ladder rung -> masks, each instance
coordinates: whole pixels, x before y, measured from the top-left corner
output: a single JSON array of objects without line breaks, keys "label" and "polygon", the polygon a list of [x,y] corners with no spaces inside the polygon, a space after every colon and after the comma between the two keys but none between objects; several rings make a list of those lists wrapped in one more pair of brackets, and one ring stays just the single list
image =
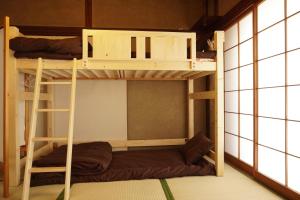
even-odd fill
[{"label": "ladder rung", "polygon": [[46,85],[69,85],[73,83],[69,81],[60,82],[56,81],[54,82],[41,82],[41,84]]},{"label": "ladder rung", "polygon": [[35,137],[31,140],[35,142],[38,141],[42,142],[43,141],[67,141],[68,138],[62,137]]},{"label": "ladder rung", "polygon": [[34,167],[30,169],[30,172],[33,173],[39,173],[54,172],[64,172],[66,171],[66,167]]},{"label": "ladder rung", "polygon": [[68,109],[37,109],[38,112],[67,112],[70,110]]}]

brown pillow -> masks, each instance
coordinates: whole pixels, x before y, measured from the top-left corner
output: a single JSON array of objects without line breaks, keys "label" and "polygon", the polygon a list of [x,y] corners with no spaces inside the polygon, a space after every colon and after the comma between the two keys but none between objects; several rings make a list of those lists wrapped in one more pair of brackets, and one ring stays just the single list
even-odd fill
[{"label": "brown pillow", "polygon": [[184,157],[186,161],[186,164],[195,164],[206,154],[210,151],[211,143],[209,139],[203,134],[200,133],[196,135],[191,139],[183,146],[182,151]]}]

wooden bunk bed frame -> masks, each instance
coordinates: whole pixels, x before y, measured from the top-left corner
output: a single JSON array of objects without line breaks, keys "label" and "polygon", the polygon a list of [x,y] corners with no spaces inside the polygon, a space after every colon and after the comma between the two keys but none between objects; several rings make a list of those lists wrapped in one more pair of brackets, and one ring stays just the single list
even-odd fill
[{"label": "wooden bunk bed frame", "polygon": [[[186,139],[194,137],[194,100],[215,100],[214,117],[214,151],[211,151],[211,157],[215,162],[216,176],[223,176],[224,170],[224,103],[223,54],[224,32],[219,30],[214,33],[214,43],[217,54],[215,61],[205,61],[196,59],[196,33],[170,32],[119,31],[84,29],[82,33],[83,46],[82,59],[76,62],[78,72],[77,79],[101,79],[146,80],[186,80],[188,84],[188,131],[187,138],[170,139],[144,140],[109,141],[114,148],[150,146],[181,145],[185,143]],[[19,73],[35,75],[38,64],[38,59],[16,59],[9,47],[9,39],[21,35],[16,27],[10,27],[9,18],[5,16],[4,25],[4,113],[4,196],[9,197],[8,187],[20,185],[21,172],[25,164],[25,158],[20,159],[20,149],[18,139],[19,116],[17,107],[19,101],[33,101],[33,92],[19,92]],[[70,79],[72,75],[73,60],[50,60],[42,59],[43,72],[42,77],[47,81],[62,79]],[[194,79],[214,75],[214,91],[208,91],[194,92]],[[53,100],[53,86],[46,85],[48,93],[41,93],[40,99],[47,101],[48,108],[52,108]],[[34,152],[34,159],[53,150],[53,141]],[[51,137],[53,133],[53,114],[47,113],[47,136]],[[132,37],[135,41],[136,58],[131,58]],[[93,56],[88,56],[88,41],[93,43]],[[151,56],[147,59],[146,48],[151,48]],[[24,123],[29,123],[28,116]]]}]

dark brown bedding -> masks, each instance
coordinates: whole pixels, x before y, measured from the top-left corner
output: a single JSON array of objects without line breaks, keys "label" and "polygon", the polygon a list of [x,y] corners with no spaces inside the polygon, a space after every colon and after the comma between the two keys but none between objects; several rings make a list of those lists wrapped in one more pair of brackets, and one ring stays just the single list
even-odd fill
[{"label": "dark brown bedding", "polygon": [[[104,172],[110,164],[112,159],[112,148],[110,144],[106,142],[93,142],[89,143],[85,143],[73,145],[72,168],[72,174],[76,176],[85,175],[91,175]],[[44,156],[35,161],[34,161],[33,165],[37,167],[51,167],[66,166],[66,158],[67,146],[65,145],[56,149],[52,152],[46,156]]]},{"label": "dark brown bedding", "polygon": [[196,57],[200,59],[215,59],[216,57],[216,51],[198,51],[200,52],[196,52]]},{"label": "dark brown bedding", "polygon": [[39,52],[41,51],[50,53],[63,54],[81,54],[82,52],[82,42],[80,37],[69,38],[63,39],[55,39],[35,38],[17,37],[10,40],[10,48],[15,51],[20,52]]},{"label": "dark brown bedding", "polygon": [[[66,60],[70,60],[74,58],[81,59],[82,57],[82,41],[80,37],[71,38],[63,39],[55,39],[35,38],[17,37],[10,40],[10,48],[15,51],[14,56],[17,58],[26,58],[35,59],[40,57],[46,59]],[[205,52],[197,52],[195,57],[202,59],[215,59],[216,53],[215,51],[207,51]],[[131,57],[134,58],[136,57],[136,52],[131,52]],[[89,45],[89,53],[91,56],[92,47],[93,46]],[[147,53],[146,57],[149,57],[151,54]]]},{"label": "dark brown bedding", "polygon": [[[215,174],[214,165],[202,158],[195,164],[191,165],[185,164],[185,160],[179,149],[174,149],[170,150],[145,150],[129,151],[113,152],[111,164],[105,172],[101,173],[96,173],[93,175],[75,175],[72,173],[71,183],[90,182],[113,181],[137,179],[148,179],[153,178],[157,179],[166,178],[188,176],[194,176],[213,175]],[[33,174],[31,184],[33,186],[52,184],[64,184],[64,173],[44,173],[42,174]]]},{"label": "dark brown bedding", "polygon": [[[70,38],[62,39],[55,39],[35,38],[17,37],[10,40],[10,48],[15,51],[14,56],[17,58],[31,58],[33,59],[41,57],[41,58],[48,59],[69,60],[74,58],[81,59],[82,57],[82,39],[79,37]],[[92,51],[92,46],[89,44],[89,51]]]},{"label": "dark brown bedding", "polygon": [[15,57],[18,58],[26,58],[33,59],[42,58],[47,59],[64,60],[72,60],[74,58],[80,59],[82,58],[82,54],[66,54],[50,53],[41,51],[35,52],[17,52],[17,50],[14,54]]}]

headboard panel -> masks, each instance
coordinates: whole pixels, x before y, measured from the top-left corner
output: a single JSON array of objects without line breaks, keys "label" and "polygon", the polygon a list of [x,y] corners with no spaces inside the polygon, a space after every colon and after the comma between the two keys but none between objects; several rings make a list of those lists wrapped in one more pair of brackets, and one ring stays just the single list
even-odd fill
[{"label": "headboard panel", "polygon": [[[196,58],[196,33],[170,32],[156,32],[134,31],[97,30],[84,29],[82,34],[83,40],[83,61],[94,60],[148,60],[157,61],[190,61]],[[88,54],[88,42],[93,46],[92,53]]]}]

